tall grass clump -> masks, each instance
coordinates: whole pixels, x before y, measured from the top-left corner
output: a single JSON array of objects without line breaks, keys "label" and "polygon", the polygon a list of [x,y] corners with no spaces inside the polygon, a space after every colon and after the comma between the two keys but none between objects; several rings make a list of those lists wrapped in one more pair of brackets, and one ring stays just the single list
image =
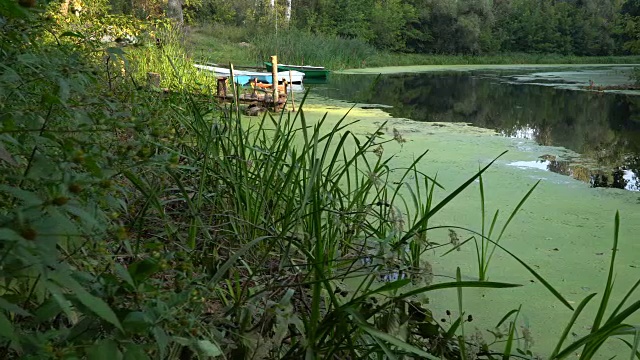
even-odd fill
[{"label": "tall grass clump", "polygon": [[[400,188],[410,185],[406,177],[414,173],[418,159],[408,170],[395,171],[389,167],[390,157],[376,156],[374,139],[363,141],[349,131],[344,119],[330,126],[326,119],[311,125],[302,110],[295,115],[285,113],[275,118],[268,115],[248,128],[232,110],[229,122],[215,122],[213,127],[196,112],[193,117],[183,119],[183,126],[191,129],[196,141],[185,155],[192,168],[200,169],[197,183],[179,184],[177,188],[193,197],[188,212],[195,215],[185,248],[194,250],[194,255],[211,253],[217,246],[230,249],[233,261],[243,260],[240,267],[232,266],[228,260],[213,272],[210,284],[214,285],[223,278],[231,279],[218,290],[218,299],[225,307],[231,322],[239,326],[227,335],[241,345],[236,356],[249,357],[270,355],[275,358],[376,358],[381,354],[411,354],[425,358],[459,352],[457,341],[449,339],[419,302],[408,302],[417,295],[438,289],[462,287],[510,287],[516,285],[493,282],[455,282],[430,285],[430,279],[417,276],[428,270],[419,263],[408,262],[408,252],[415,240],[428,249],[418,234],[430,218],[455,196],[450,197],[435,205],[414,224],[405,222],[403,214],[398,210]],[[415,334],[407,329],[420,325],[431,330]],[[427,344],[440,338],[441,347],[432,350]],[[207,227],[203,224],[215,224],[215,234],[206,235]],[[391,185],[387,178],[398,175],[399,185]],[[407,288],[412,283],[417,288]]]},{"label": "tall grass clump", "polygon": [[205,63],[227,64],[232,63],[236,65],[262,67],[262,62],[266,59],[257,57],[254,50],[255,48],[251,42],[252,36],[252,32],[251,28],[220,24],[201,24],[194,26],[190,26],[185,33],[185,49],[191,58],[197,61]]},{"label": "tall grass clump", "polygon": [[181,29],[166,21],[157,21],[150,31],[142,35],[139,42],[131,46],[123,47],[123,53],[127,53],[127,58],[134,60],[130,66],[134,78],[141,84],[147,85],[148,73],[158,73],[161,78],[161,87],[166,88],[210,93],[216,87],[215,76],[199,70],[193,66],[193,61],[190,55],[185,52],[183,44],[185,40]]},{"label": "tall grass clump", "polygon": [[488,279],[488,273],[491,260],[496,251],[503,236],[509,224],[537,186],[539,181],[534,184],[520,201],[511,213],[503,225],[495,241],[491,240],[495,230],[497,231],[496,225],[499,217],[499,210],[496,210],[489,224],[487,222],[485,203],[484,183],[481,175],[479,178],[479,184],[481,216],[481,232],[479,239],[473,238],[477,257],[478,271],[478,277],[480,281],[484,281]]},{"label": "tall grass clump", "polygon": [[291,64],[303,64],[321,66],[336,70],[348,68],[361,68],[366,61],[377,53],[376,49],[361,39],[348,39],[330,35],[316,34],[294,29],[282,29],[276,34],[272,32],[260,32],[254,35],[252,43],[259,58],[268,61],[270,55],[277,54],[281,62]]}]

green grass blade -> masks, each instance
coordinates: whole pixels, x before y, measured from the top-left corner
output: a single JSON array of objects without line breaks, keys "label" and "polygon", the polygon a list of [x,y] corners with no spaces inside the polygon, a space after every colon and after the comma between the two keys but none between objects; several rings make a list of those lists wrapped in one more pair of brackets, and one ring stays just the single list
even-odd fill
[{"label": "green grass blade", "polygon": [[638,351],[638,349],[640,345],[640,327],[636,327],[636,331],[634,337],[634,343],[632,348],[631,349],[631,353],[630,360],[634,360],[634,355],[640,358],[640,354]]},{"label": "green grass blade", "polygon": [[476,244],[476,254],[478,258],[479,276],[480,280],[486,280],[484,277],[484,268],[486,252],[485,247],[489,245],[487,243],[484,239],[485,233],[486,219],[485,198],[483,177],[481,175],[479,178],[480,201],[481,209],[481,233],[483,237],[480,239],[481,245],[479,250]]},{"label": "green grass blade", "polygon": [[[492,240],[485,236],[485,240],[486,240],[492,243],[505,252],[517,261],[523,266],[537,279],[559,300],[567,307],[572,310],[574,310],[567,300],[549,283],[530,266],[514,254]],[[465,230],[475,234],[481,237],[481,234],[475,231],[466,228],[454,226],[436,226],[427,229],[430,230],[442,228],[449,228]]]},{"label": "green grass blade", "polygon": [[[620,324],[619,324],[601,328],[597,333],[591,333],[577,340],[562,351],[556,356],[556,359],[562,359],[573,355],[574,352],[584,345],[588,345],[591,344],[589,352],[591,353],[607,340],[611,336],[615,334],[617,330],[628,329],[629,325]],[[589,359],[589,354],[583,352],[581,358]]]},{"label": "green grass blade", "polygon": [[216,272],[208,282],[211,285],[217,284],[225,275],[228,270],[233,266],[238,259],[252,248],[252,247],[265,240],[271,238],[271,236],[263,236],[257,238],[246,244],[236,251],[229,258]]},{"label": "green grass blade", "polygon": [[638,347],[640,344],[640,333],[636,333],[636,334],[634,338],[634,344],[632,344],[625,339],[618,339],[623,342],[631,349],[631,353],[630,360],[632,360],[636,359],[640,360],[640,352],[638,351]]},{"label": "green grass blade", "polygon": [[[497,239],[496,238],[496,243],[499,243],[506,229],[512,220],[523,205],[535,189],[540,183],[539,179],[529,190],[525,195],[520,201],[516,207],[511,213],[507,220],[503,226],[501,231]],[[487,268],[492,257],[496,249],[495,245],[489,255],[489,256],[486,260],[486,262],[485,273],[488,268]]]},{"label": "green grass blade", "polygon": [[516,311],[516,315],[513,320],[510,324],[509,331],[509,335],[506,343],[504,352],[503,353],[503,360],[509,360],[511,353],[513,345],[515,332],[516,330],[516,322],[522,306],[520,306]]},{"label": "green grass blade", "polygon": [[454,288],[461,288],[465,287],[476,288],[495,288],[499,289],[504,288],[510,288],[519,287],[523,285],[517,284],[493,282],[465,281],[459,282],[452,282],[436,284],[423,287],[404,293],[396,295],[393,299],[389,300],[378,308],[383,309],[390,305],[394,302],[400,300],[416,295],[430,291]]},{"label": "green grass blade", "polygon": [[378,337],[372,336],[372,338],[378,345],[383,351],[385,354],[387,359],[393,360],[397,360],[397,358],[391,351]]},{"label": "green grass blade", "polygon": [[620,330],[633,328],[628,325],[621,323],[624,321],[631,315],[640,310],[640,299],[628,307],[609,321],[597,331],[589,334],[576,341],[563,350],[557,357],[559,359],[569,355],[583,345],[589,345],[585,348],[585,352],[594,353],[609,337],[613,335],[625,333],[624,331],[618,331]]},{"label": "green grass blade", "polygon": [[[458,310],[459,316],[458,321],[460,322],[461,334],[461,338],[459,339],[460,353],[462,359],[466,360],[467,356],[465,338],[464,322],[463,318],[464,314],[463,309],[463,297],[462,288],[458,286],[457,290],[458,304]],[[461,276],[461,272],[460,267],[457,267],[456,272],[456,282],[462,282]]]},{"label": "green grass blade", "polygon": [[439,360],[438,358],[415,346],[407,343],[393,336],[375,329],[370,326],[360,322],[359,327],[373,337],[374,337],[389,343],[406,352],[414,354],[422,358],[432,360]]},{"label": "green grass blade", "polygon": [[508,320],[511,315],[518,312],[518,309],[512,309],[506,314],[501,319],[497,324],[496,327],[500,327],[506,320]]},{"label": "green grass blade", "polygon": [[614,231],[614,239],[609,271],[607,281],[601,302],[591,330],[592,333],[596,332],[599,328],[608,304],[613,286],[613,281],[615,261],[616,257],[619,233],[619,227],[620,223],[619,216],[619,212],[616,212],[615,218]]},{"label": "green grass blade", "polygon": [[626,302],[634,292],[640,285],[640,278],[630,289],[625,296],[620,302],[616,308],[612,313],[607,321],[609,321],[614,317],[615,317]]},{"label": "green grass blade", "polygon": [[508,151],[505,151],[502,153],[479,171],[473,176],[461,185],[444,199],[432,208],[424,217],[414,224],[412,228],[400,239],[399,243],[404,244],[412,237],[424,226],[423,223],[427,222],[431,217],[439,211],[447,204],[456,197],[465,189],[471,184],[495,162],[499,158],[504,155]]},{"label": "green grass blade", "polygon": [[454,336],[456,331],[460,328],[463,321],[462,322],[462,317],[458,317],[447,331],[444,336],[447,339],[453,339]]},{"label": "green grass blade", "polygon": [[554,359],[561,349],[563,344],[567,337],[570,331],[578,317],[588,303],[597,293],[592,293],[583,299],[578,306],[571,317],[559,339],[557,344],[554,350],[548,359]]}]

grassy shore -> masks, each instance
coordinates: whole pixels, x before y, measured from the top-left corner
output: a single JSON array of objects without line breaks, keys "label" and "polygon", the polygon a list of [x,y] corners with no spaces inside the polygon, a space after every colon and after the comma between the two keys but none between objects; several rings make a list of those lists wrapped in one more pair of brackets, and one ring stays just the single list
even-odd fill
[{"label": "grassy shore", "polygon": [[[371,134],[354,133],[352,116],[306,115],[302,104],[295,113],[266,114],[261,118],[244,118],[238,108],[212,99],[212,81],[193,70],[191,59],[247,64],[268,49],[268,42],[256,42],[233,29],[207,32],[192,29],[187,38],[191,53],[184,55],[175,28],[155,24],[155,34],[164,40],[160,47],[152,38],[133,49],[77,40],[100,37],[70,20],[53,25],[36,18],[10,18],[0,36],[0,169],[0,281],[0,358],[43,359],[355,359],[410,358],[433,359],[461,359],[498,354],[506,360],[516,351],[527,354],[518,344],[519,309],[507,312],[498,326],[506,329],[498,342],[487,344],[465,333],[465,324],[473,320],[463,309],[462,288],[512,288],[518,284],[463,280],[459,268],[455,279],[431,284],[430,267],[422,260],[437,247],[448,246],[454,251],[474,238],[461,241],[451,234],[449,243],[437,244],[427,239],[431,219],[482,176],[493,161],[438,199],[441,184],[416,168],[426,152],[399,168],[381,145],[405,142],[399,132],[386,135],[384,122]],[[551,358],[564,358],[584,347],[582,359],[589,359],[612,335],[635,335],[622,323],[640,307],[640,302],[618,305],[609,319],[603,319],[612,287],[614,262],[612,258],[609,279],[590,334],[578,339],[566,339],[575,319],[568,324]],[[349,41],[325,39],[324,48],[310,61],[334,60],[327,67],[353,66],[360,56],[373,56],[362,43],[332,57],[328,49],[344,46]],[[458,290],[458,304],[447,323],[434,318],[425,295],[446,288]],[[493,237],[494,220],[488,231],[475,232],[481,251],[497,249],[501,233]],[[574,307],[530,266],[521,264],[558,299],[558,306]],[[162,75],[161,86],[144,85],[150,72]],[[313,43],[292,50],[309,57]],[[224,60],[214,56],[231,47]],[[490,259],[479,257],[485,269]],[[238,45],[244,39],[255,45]],[[618,218],[613,249],[617,243]],[[576,318],[584,305],[576,307]],[[631,342],[640,343],[637,333]]]},{"label": "grassy shore", "polygon": [[529,54],[525,53],[472,55],[450,55],[393,53],[380,51],[359,40],[337,38],[316,34],[283,30],[277,34],[267,34],[253,35],[250,29],[218,25],[192,26],[186,34],[185,44],[193,59],[197,61],[225,64],[231,63],[242,66],[262,67],[262,61],[268,61],[270,55],[277,54],[283,63],[306,64],[324,66],[332,70],[371,67],[424,65],[475,65],[498,64],[640,64],[640,56],[613,56],[591,57],[555,54]]}]

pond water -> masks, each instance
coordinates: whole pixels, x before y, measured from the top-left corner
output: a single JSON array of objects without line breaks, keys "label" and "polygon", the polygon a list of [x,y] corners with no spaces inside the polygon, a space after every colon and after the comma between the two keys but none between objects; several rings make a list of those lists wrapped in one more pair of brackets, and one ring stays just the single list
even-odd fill
[{"label": "pond water", "polygon": [[[327,129],[349,111],[348,120],[358,120],[349,130],[364,137],[380,129],[390,140],[399,133],[407,142],[385,142],[384,156],[394,155],[391,166],[402,170],[426,149],[430,151],[418,166],[421,172],[436,177],[446,189],[437,192],[435,201],[439,201],[474,174],[480,165],[485,165],[505,150],[507,154],[499,158],[484,176],[487,213],[491,214],[500,209],[499,228],[529,188],[539,181],[539,185],[509,225],[501,243],[541,274],[574,306],[593,291],[602,294],[612,247],[614,215],[619,210],[621,218],[620,238],[616,266],[616,281],[610,307],[614,308],[640,276],[640,195],[637,191],[640,148],[640,98],[632,94],[592,92],[580,90],[590,79],[597,83],[614,83],[627,79],[620,68],[572,69],[556,72],[532,68],[525,70],[469,70],[454,72],[409,73],[377,75],[333,74],[327,84],[314,85],[304,111],[310,118],[327,116]],[[493,337],[488,331],[510,310],[523,304],[518,331],[531,333],[534,352],[547,359],[572,313],[550,294],[539,281],[508,255],[498,250],[489,267],[489,280],[523,284],[520,288],[505,290],[465,289],[463,304],[475,320],[467,326],[467,335],[477,328],[489,342]],[[454,225],[479,230],[481,226],[479,187],[477,181],[433,217],[431,225]],[[432,265],[435,281],[450,281],[459,266],[465,279],[477,279],[477,259],[473,243],[443,257],[444,250],[429,252],[424,258]],[[447,319],[446,310],[457,310],[457,292],[446,290],[423,295],[436,317]],[[599,294],[587,307],[572,330],[567,343],[588,334],[599,300]],[[597,359],[609,359],[614,355],[629,357],[629,351],[623,343],[617,340],[606,343]],[[443,230],[428,233],[431,242],[448,243],[449,233]],[[640,324],[640,314],[634,314],[629,323]],[[640,300],[636,292],[628,302]],[[350,110],[354,101],[361,104]]]},{"label": "pond water", "polygon": [[560,157],[554,154],[543,154],[542,159],[513,165],[548,170],[590,183],[594,187],[612,187],[636,191],[640,189],[640,96],[624,93],[607,93],[591,91],[575,91],[592,82],[597,86],[601,84],[608,85],[628,81],[628,67],[610,69],[606,68],[540,72],[540,69],[520,70],[478,70],[463,72],[441,72],[368,75],[333,74],[328,84],[316,85],[314,92],[331,98],[366,104],[387,105],[386,111],[393,116],[424,122],[459,122],[496,130],[501,136],[531,139],[540,145],[561,147],[574,152]]}]

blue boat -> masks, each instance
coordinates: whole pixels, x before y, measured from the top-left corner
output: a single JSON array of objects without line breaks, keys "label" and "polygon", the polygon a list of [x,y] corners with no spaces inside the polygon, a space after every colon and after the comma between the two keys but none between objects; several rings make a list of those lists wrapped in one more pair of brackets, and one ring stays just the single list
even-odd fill
[{"label": "blue boat", "polygon": [[[234,70],[233,74],[234,76],[234,80],[237,84],[244,85],[255,78],[259,82],[271,84],[272,80],[272,74],[265,72],[257,72]],[[289,70],[278,74],[279,83],[285,79],[288,83],[301,84],[305,74],[297,71],[291,71],[291,77],[289,74]],[[230,77],[230,69],[219,67],[206,65],[194,64],[195,67],[199,69],[212,72],[219,77]]]}]

